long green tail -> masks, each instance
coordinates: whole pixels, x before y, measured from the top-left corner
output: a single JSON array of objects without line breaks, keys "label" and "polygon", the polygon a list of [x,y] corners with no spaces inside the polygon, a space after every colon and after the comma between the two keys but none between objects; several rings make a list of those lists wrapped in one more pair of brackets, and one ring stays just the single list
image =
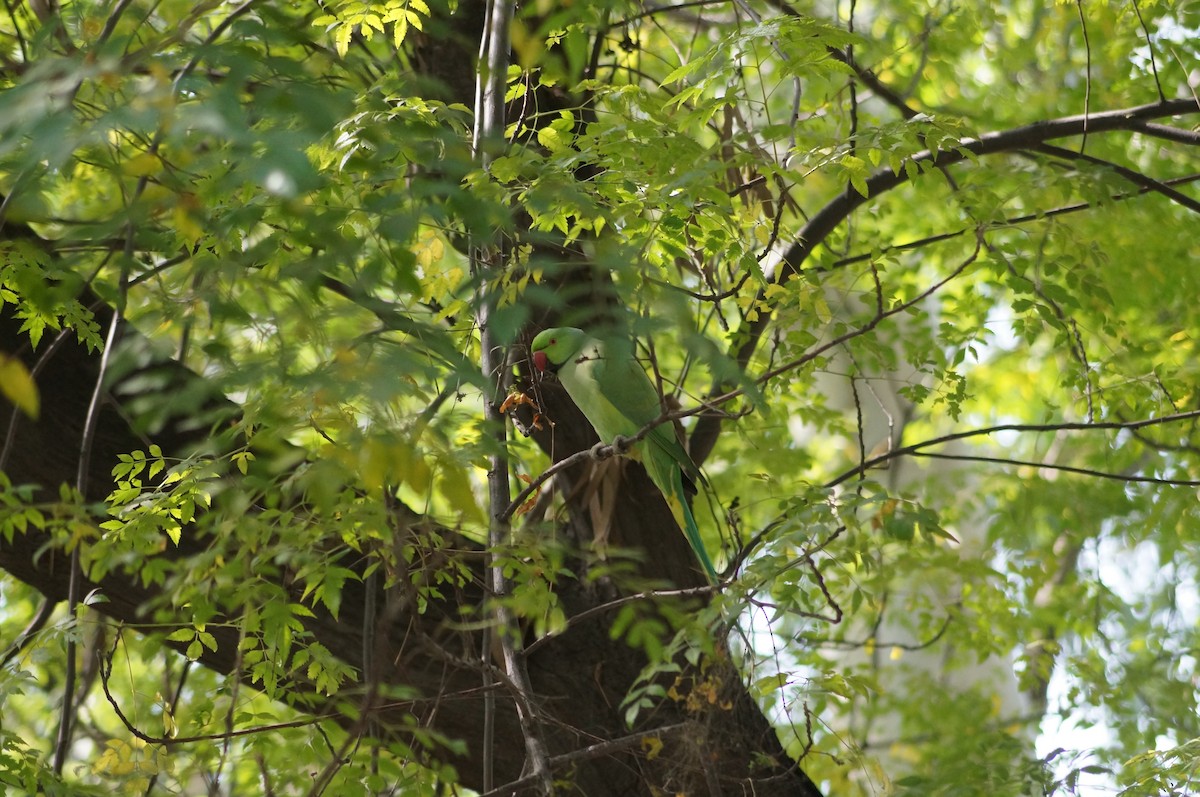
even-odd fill
[{"label": "long green tail", "polygon": [[711,584],[717,584],[719,579],[709,556],[701,539],[698,527],[688,503],[683,488],[681,471],[675,467],[673,490],[674,489],[674,500],[679,502],[682,509],[683,521],[681,525]]}]

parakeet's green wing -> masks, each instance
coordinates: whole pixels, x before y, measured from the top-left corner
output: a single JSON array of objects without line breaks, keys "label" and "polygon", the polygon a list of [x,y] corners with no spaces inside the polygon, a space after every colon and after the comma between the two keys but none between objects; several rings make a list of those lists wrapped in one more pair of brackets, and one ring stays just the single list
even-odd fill
[{"label": "parakeet's green wing", "polygon": [[[640,364],[627,349],[618,343],[588,339],[574,357],[559,370],[560,379],[580,408],[592,423],[603,442],[610,443],[617,435],[632,436],[661,415],[662,407],[658,392]],[[699,481],[701,477],[699,470],[675,437],[671,424],[662,424],[649,431],[645,439],[651,445],[645,447],[659,450],[680,467],[690,480]]]},{"label": "parakeet's green wing", "polygon": [[[630,350],[621,343],[587,338],[577,349],[558,363],[560,381],[595,428],[602,441],[609,443],[617,436],[633,436],[647,424],[660,416],[662,409],[658,392]],[[716,580],[715,570],[700,538],[698,527],[688,504],[684,486],[684,473],[693,482],[701,479],[699,470],[675,437],[671,426],[664,424],[653,428],[636,448],[649,476],[662,493],[711,580]]]},{"label": "parakeet's green wing", "polygon": [[[658,392],[638,361],[630,355],[626,358],[613,357],[605,359],[600,369],[599,380],[611,403],[632,420],[635,428],[626,434],[634,434],[647,424],[658,418],[662,413],[662,406]],[[702,478],[699,469],[675,437],[673,424],[663,423],[650,430],[645,440],[676,464],[693,484]]]}]

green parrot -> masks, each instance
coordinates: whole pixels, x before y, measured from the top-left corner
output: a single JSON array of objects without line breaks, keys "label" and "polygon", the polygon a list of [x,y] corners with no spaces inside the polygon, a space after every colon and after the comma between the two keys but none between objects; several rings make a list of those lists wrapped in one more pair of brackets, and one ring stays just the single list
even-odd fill
[{"label": "green parrot", "polygon": [[[532,361],[539,372],[556,372],[561,384],[595,429],[603,444],[611,444],[617,436],[632,437],[663,413],[660,396],[626,341],[594,338],[578,328],[563,327],[544,330],[535,337],[531,345]],[[652,428],[643,440],[633,444],[630,455],[640,459],[652,481],[661,491],[679,526],[685,533],[710,582],[718,582],[717,575],[700,537],[698,528],[685,494],[685,481],[692,487],[703,478],[698,468],[677,440],[670,425],[665,423]]]}]

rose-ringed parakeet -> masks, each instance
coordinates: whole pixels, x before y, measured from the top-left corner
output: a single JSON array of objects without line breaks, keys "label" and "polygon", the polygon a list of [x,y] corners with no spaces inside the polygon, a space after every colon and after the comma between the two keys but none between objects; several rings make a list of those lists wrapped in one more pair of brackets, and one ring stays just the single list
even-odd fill
[{"label": "rose-ringed parakeet", "polygon": [[[532,360],[538,371],[556,371],[561,384],[595,429],[603,444],[611,444],[617,436],[634,437],[648,424],[662,415],[660,395],[635,357],[627,341],[594,338],[578,328],[563,327],[544,330],[536,336],[531,345]],[[686,535],[710,581],[718,581],[715,570],[703,544],[684,489],[685,481],[693,487],[702,477],[698,468],[677,440],[670,425],[664,423],[652,428],[643,439],[632,446],[631,454],[640,459],[652,481],[659,488],[679,525]]]}]

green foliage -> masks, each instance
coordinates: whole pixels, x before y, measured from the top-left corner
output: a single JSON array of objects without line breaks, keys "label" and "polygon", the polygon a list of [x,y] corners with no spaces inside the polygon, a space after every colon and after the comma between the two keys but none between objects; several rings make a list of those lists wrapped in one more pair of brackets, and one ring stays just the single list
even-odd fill
[{"label": "green foliage", "polygon": [[1192,739],[1176,747],[1167,750],[1147,752],[1134,757],[1125,763],[1126,770],[1124,776],[1128,785],[1119,792],[1122,797],[1134,797],[1138,795],[1185,795],[1194,789],[1198,756],[1200,752],[1200,740]]},{"label": "green foliage", "polygon": [[52,262],[44,251],[25,241],[11,241],[0,244],[0,306],[9,303],[14,304],[16,317],[22,319],[21,332],[28,334],[31,346],[38,347],[47,328],[54,331],[70,330],[92,350],[100,346],[99,328],[91,314],[72,294],[77,287],[75,276]]},{"label": "green foliage", "polygon": [[[1195,790],[1199,461],[1194,416],[1200,324],[1193,177],[1199,169],[1192,112],[1106,128],[1041,144],[1037,122],[1193,95],[1185,74],[1197,57],[1196,4],[893,3],[845,8],[753,2],[670,10],[624,2],[525,4],[514,26],[506,129],[485,170],[476,161],[469,70],[446,62],[478,7],[418,1],[238,4],[70,2],[48,22],[14,2],[0,16],[0,308],[17,319],[21,337],[0,347],[3,395],[30,415],[56,412],[64,396],[10,356],[78,343],[91,352],[106,345],[92,297],[120,310],[142,337],[115,342],[104,399],[145,438],[106,463],[113,480],[85,499],[76,483],[33,488],[26,474],[0,471],[0,539],[11,545],[40,534],[39,562],[76,552],[89,578],[123,577],[149,592],[134,627],[117,628],[87,609],[53,618],[0,673],[0,783],[15,793],[189,792],[215,771],[239,794],[270,786],[277,793],[442,794],[465,747],[415,720],[382,739],[327,719],[334,710],[353,720],[375,693],[363,656],[320,641],[315,622],[359,623],[367,590],[404,594],[403,610],[474,632],[503,608],[533,641],[564,633],[579,610],[562,596],[580,578],[599,594],[643,589],[622,553],[556,537],[587,523],[544,504],[495,556],[513,588],[468,606],[495,507],[484,485],[497,442],[481,416],[497,376],[481,374],[477,308],[491,305],[490,332],[522,363],[521,337],[550,313],[628,328],[692,434],[703,404],[730,412],[705,463],[715,504],[701,531],[739,569],[710,605],[640,598],[601,612],[608,638],[647,664],[619,707],[628,726],[644,729],[665,703],[697,717],[721,702],[714,628],[730,626],[738,668],[786,746],[831,794],[1079,793],[1092,781],[1147,795]],[[54,727],[67,638],[108,655],[104,685],[145,735],[199,740],[170,744],[139,740],[94,687],[82,697],[76,766],[52,774]],[[1037,723],[1060,715],[1107,733],[1090,759],[1038,750],[1074,746]],[[6,643],[37,613],[34,592],[8,577],[0,585]],[[507,442],[513,471],[533,478],[554,454],[521,437]],[[205,444],[166,453],[156,441],[180,415]],[[471,248],[484,238],[501,252],[491,274],[472,273]],[[984,155],[977,144],[1019,127],[1028,136]],[[163,356],[204,376],[180,389]],[[229,678],[201,666],[221,654],[237,665]],[[378,699],[415,700],[396,687]]]},{"label": "green foliage", "polygon": [[392,33],[392,42],[395,47],[400,48],[410,28],[420,31],[430,13],[428,5],[422,0],[390,0],[386,3],[370,3],[357,0],[339,0],[333,4],[333,15],[322,15],[313,20],[313,25],[324,26],[333,38],[339,56],[346,56],[352,36],[357,33],[369,41],[375,32],[385,32],[390,26]]}]

